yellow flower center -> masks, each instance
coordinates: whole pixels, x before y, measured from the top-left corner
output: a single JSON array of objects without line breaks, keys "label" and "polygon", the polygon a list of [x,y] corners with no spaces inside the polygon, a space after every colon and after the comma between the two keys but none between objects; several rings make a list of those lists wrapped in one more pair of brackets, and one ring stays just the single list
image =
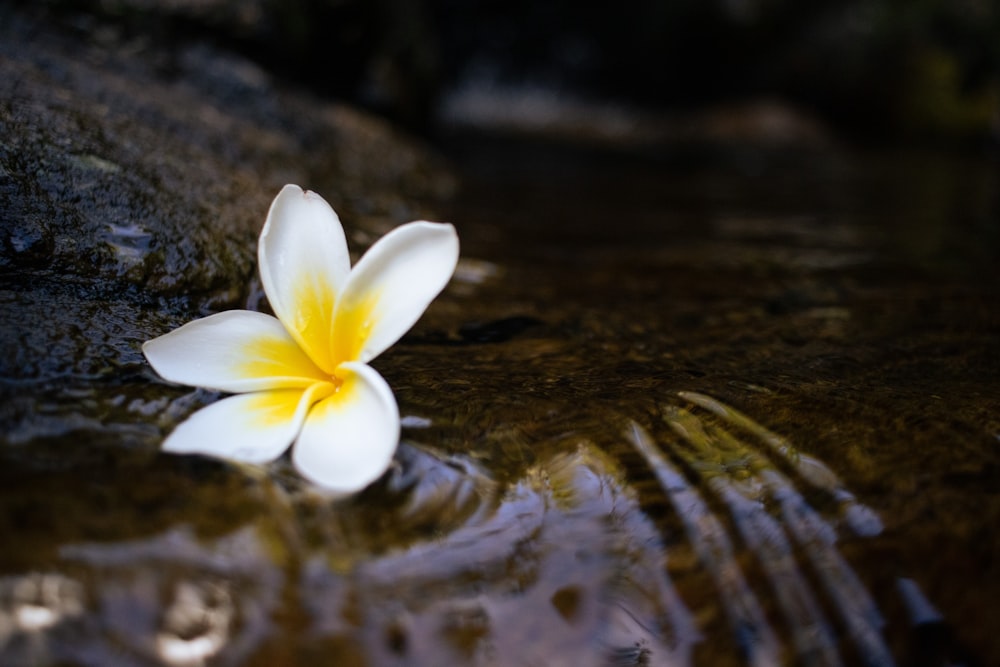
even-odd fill
[{"label": "yellow flower center", "polygon": [[321,370],[297,344],[289,340],[276,338],[259,338],[246,348],[241,372],[248,377],[288,377],[285,385],[289,387],[301,387],[310,385],[317,381],[329,381],[329,375]]},{"label": "yellow flower center", "polygon": [[[263,428],[282,424],[292,421],[304,393],[298,389],[285,389],[281,390],[259,392],[251,395],[249,407],[256,424]],[[336,385],[329,382],[318,383],[306,391],[311,392],[310,402],[314,403],[336,393],[341,382],[337,381]]]},{"label": "yellow flower center", "polygon": [[330,343],[330,356],[335,367],[346,361],[355,361],[359,360],[364,347],[370,336],[376,317],[376,311],[379,301],[379,294],[371,294],[362,299],[351,302],[343,302],[338,304],[336,318],[333,324]]}]

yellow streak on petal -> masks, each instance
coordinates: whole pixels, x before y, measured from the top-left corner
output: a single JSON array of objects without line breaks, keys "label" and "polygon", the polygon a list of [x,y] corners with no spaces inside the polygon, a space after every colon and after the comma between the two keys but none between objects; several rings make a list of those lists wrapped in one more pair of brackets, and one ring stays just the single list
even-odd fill
[{"label": "yellow streak on petal", "polygon": [[313,279],[307,275],[303,275],[294,291],[295,300],[291,307],[291,316],[293,320],[290,324],[294,327],[306,352],[316,365],[331,372],[336,364],[332,363],[329,345],[329,336],[336,298],[333,286]]},{"label": "yellow streak on petal", "polygon": [[[280,389],[271,391],[264,391],[252,395],[253,399],[249,401],[247,408],[253,412],[253,424],[258,427],[263,428],[271,427],[291,421],[295,416],[304,392],[300,389]],[[323,383],[324,386],[318,386],[305,390],[312,394],[309,398],[311,405],[337,391],[334,383]]]},{"label": "yellow streak on petal", "polygon": [[331,357],[336,366],[345,361],[357,361],[370,335],[378,314],[379,294],[375,293],[351,303],[340,303],[338,307],[330,341]]},{"label": "yellow streak on petal", "polygon": [[246,376],[256,378],[289,378],[285,385],[291,387],[306,387],[317,381],[329,381],[329,375],[323,372],[294,341],[275,338],[265,338],[261,337],[244,347],[244,360],[239,371]]}]

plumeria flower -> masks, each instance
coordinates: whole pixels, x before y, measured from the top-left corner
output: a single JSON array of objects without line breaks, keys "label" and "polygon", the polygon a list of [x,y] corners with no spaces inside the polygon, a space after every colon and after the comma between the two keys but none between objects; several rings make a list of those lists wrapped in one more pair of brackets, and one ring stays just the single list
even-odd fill
[{"label": "plumeria flower", "polygon": [[165,380],[237,394],[201,409],[179,425],[163,443],[164,450],[177,453],[198,453],[257,465],[276,459],[293,443],[292,462],[304,477],[331,491],[349,493],[364,488],[387,470],[397,446],[400,432],[400,413],[389,385],[368,363],[407,332],[450,280],[458,259],[458,238],[452,225],[419,221],[400,226],[384,236],[351,268],[344,231],[336,214],[323,197],[287,184],[274,200],[259,239],[258,256],[262,286],[277,317],[245,310],[226,311],[194,321],[144,344],[142,350],[152,366]]}]

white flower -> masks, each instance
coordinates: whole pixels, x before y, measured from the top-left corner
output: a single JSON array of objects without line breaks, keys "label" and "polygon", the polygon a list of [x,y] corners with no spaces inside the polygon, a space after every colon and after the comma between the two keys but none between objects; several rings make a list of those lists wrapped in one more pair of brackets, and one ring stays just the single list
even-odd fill
[{"label": "white flower", "polygon": [[258,258],[263,288],[277,317],[250,311],[227,311],[191,322],[142,346],[151,366],[166,380],[238,394],[205,407],[177,427],[163,444],[164,450],[179,453],[197,453],[250,463],[265,463],[278,457],[294,442],[292,461],[300,472],[314,483],[345,494],[366,487],[386,470],[397,447],[400,429],[399,411],[389,385],[368,363],[397,340],[412,326],[452,277],[458,258],[458,238],[452,225],[419,221],[400,226],[375,243],[352,270],[340,219],[324,199],[295,185],[286,185],[274,200],[259,239]]}]

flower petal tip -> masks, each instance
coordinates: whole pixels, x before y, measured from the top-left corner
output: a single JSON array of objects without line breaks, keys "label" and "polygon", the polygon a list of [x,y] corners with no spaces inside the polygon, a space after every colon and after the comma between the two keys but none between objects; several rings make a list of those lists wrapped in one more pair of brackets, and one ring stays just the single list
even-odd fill
[{"label": "flower petal tip", "polygon": [[343,383],[338,392],[314,405],[292,450],[292,460],[299,473],[326,491],[349,493],[360,491],[381,477],[391,464],[399,442],[400,422],[398,407],[390,388],[382,377],[371,367],[358,362],[347,362],[338,369],[343,375]]}]

